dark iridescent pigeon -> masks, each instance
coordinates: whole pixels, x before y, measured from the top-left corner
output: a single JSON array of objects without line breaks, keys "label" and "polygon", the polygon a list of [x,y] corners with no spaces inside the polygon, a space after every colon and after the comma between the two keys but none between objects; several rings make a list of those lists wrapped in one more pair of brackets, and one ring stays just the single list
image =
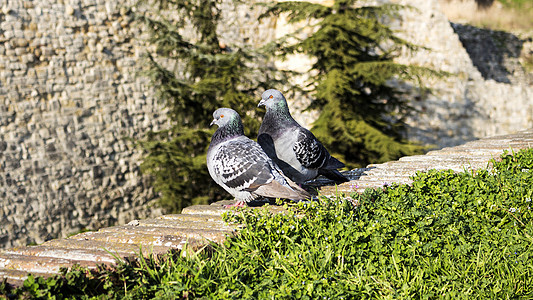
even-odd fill
[{"label": "dark iridescent pigeon", "polygon": [[259,145],[244,135],[241,119],[237,112],[228,108],[219,108],[213,114],[214,119],[210,125],[217,124],[219,127],[212,137],[207,154],[207,165],[209,173],[215,182],[236,198],[237,203],[232,206],[244,207],[245,203],[260,197],[283,198],[297,200],[310,198],[309,194],[285,176],[276,164],[267,156]]},{"label": "dark iridescent pigeon", "polygon": [[258,142],[267,154],[282,170],[285,175],[297,183],[301,184],[308,180],[313,179],[319,175],[323,175],[328,178],[337,182],[345,182],[350,181],[336,169],[343,168],[344,164],[332,156],[310,131],[302,127],[292,118],[285,98],[280,91],[273,89],[269,89],[262,94],[262,98],[258,106],[266,106],[266,113],[258,133]]}]

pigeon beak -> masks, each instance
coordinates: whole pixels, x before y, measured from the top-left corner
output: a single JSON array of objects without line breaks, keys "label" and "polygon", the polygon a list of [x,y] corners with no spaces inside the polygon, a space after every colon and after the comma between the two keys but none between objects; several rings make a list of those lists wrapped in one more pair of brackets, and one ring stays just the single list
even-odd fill
[{"label": "pigeon beak", "polygon": [[213,119],[211,123],[210,124],[211,127],[214,123],[215,125],[216,119]]},{"label": "pigeon beak", "polygon": [[262,99],[262,100],[259,102],[258,107],[263,106],[265,105],[266,101]]}]

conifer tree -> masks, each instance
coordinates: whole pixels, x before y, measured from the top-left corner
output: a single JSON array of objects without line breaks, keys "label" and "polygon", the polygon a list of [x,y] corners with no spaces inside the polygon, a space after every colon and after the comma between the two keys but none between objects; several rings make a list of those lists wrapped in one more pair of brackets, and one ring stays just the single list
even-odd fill
[{"label": "conifer tree", "polygon": [[[259,129],[260,121],[254,112],[262,91],[276,85],[278,81],[270,75],[275,73],[262,61],[265,57],[243,47],[225,45],[218,40],[217,26],[220,19],[219,0],[155,0],[143,2],[143,8],[149,7],[143,14],[138,13],[138,18],[150,32],[150,43],[156,47],[155,53],[148,56],[149,68],[145,75],[149,77],[156,90],[156,97],[162,101],[168,109],[168,116],[173,126],[168,130],[150,133],[147,139],[140,143],[147,153],[140,169],[154,176],[154,187],[161,195],[160,202],[167,211],[176,212],[189,205],[219,200],[228,195],[212,181],[206,168],[206,154],[211,136],[216,128],[209,128],[213,111],[221,107],[230,107],[240,113],[245,127],[245,134],[253,137]],[[185,34],[184,26],[191,26],[194,30]],[[164,18],[162,11],[172,15],[172,19]]]},{"label": "conifer tree", "polygon": [[409,103],[400,91],[387,83],[390,79],[399,78],[414,80],[426,75],[443,75],[425,68],[399,64],[392,61],[400,46],[415,50],[416,46],[400,38],[382,21],[394,17],[402,6],[390,4],[378,6],[363,6],[364,1],[350,0],[337,0],[330,6],[314,3],[295,1],[279,2],[270,7],[264,15],[279,15],[286,12],[288,22],[294,24],[306,20],[314,20],[312,33],[300,40],[297,34],[291,35],[297,39],[297,43],[288,43],[291,39],[285,37],[280,47],[281,56],[296,53],[302,53],[317,59],[309,73],[318,74],[310,78],[309,86],[313,100],[308,109],[316,109],[321,113],[310,130],[323,142],[333,155],[346,162],[347,166],[352,167],[393,160],[405,155],[411,155],[423,152],[423,146],[410,143],[402,138],[405,128],[405,118],[410,111]]}]

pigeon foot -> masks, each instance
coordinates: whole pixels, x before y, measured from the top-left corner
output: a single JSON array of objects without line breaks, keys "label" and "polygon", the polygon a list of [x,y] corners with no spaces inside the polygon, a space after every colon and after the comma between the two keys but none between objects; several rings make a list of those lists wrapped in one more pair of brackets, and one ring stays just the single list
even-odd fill
[{"label": "pigeon foot", "polygon": [[237,202],[231,205],[225,205],[224,208],[238,207],[242,208],[247,207],[246,202],[241,200],[242,201],[237,201]]}]

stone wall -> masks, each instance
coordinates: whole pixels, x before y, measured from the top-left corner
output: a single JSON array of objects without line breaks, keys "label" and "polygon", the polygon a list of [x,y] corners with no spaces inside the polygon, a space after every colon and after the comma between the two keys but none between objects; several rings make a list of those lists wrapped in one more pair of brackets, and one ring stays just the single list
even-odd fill
[{"label": "stone wall", "polygon": [[518,56],[525,42],[512,34],[479,29],[471,26],[450,23],[441,11],[438,2],[433,0],[397,0],[401,4],[407,4],[417,8],[404,11],[401,16],[401,21],[394,25],[402,37],[416,44],[425,46],[429,50],[421,50],[415,53],[403,53],[397,61],[404,63],[425,66],[449,72],[453,75],[443,80],[427,80],[423,83],[432,89],[430,93],[422,94],[412,84],[398,84],[411,91],[413,98],[412,103],[417,111],[407,120],[410,126],[408,138],[438,147],[453,146],[478,138],[513,132],[533,127],[533,88],[531,84],[531,74],[526,73],[520,64]]},{"label": "stone wall", "polygon": [[53,237],[63,236],[86,228],[91,229],[129,221],[133,218],[152,216],[152,210],[147,204],[156,197],[146,179],[139,175],[140,153],[128,139],[137,139],[148,130],[158,130],[167,125],[164,110],[155,100],[146,80],[135,75],[140,69],[141,55],[145,47],[136,37],[140,35],[140,28],[132,26],[133,17],[127,7],[132,1],[81,0],[77,1],[10,1],[1,5],[0,26],[0,247],[31,243],[40,243]]},{"label": "stone wall", "polygon": [[[154,92],[145,78],[136,75],[144,67],[142,55],[146,50],[141,27],[133,22],[133,15],[130,9],[135,0],[43,0],[39,1],[3,0],[0,7],[0,248],[39,242],[86,229],[93,229],[114,224],[123,224],[134,218],[150,217],[161,212],[151,205],[156,197],[147,178],[141,176],[139,170],[142,154],[131,141],[142,137],[148,130],[159,130],[168,125],[163,107],[154,98]],[[452,72],[458,76],[442,81],[430,81],[425,83],[434,88],[433,93],[421,97],[412,85],[401,83],[402,87],[413,91],[413,103],[419,112],[410,118],[409,137],[440,146],[456,145],[475,138],[532,127],[531,87],[517,82],[504,83],[484,78],[475,66],[450,23],[439,13],[435,0],[404,0],[420,9],[404,13],[402,21],[394,24],[408,40],[433,49],[413,54],[405,53],[399,61],[424,65]],[[226,0],[223,11],[224,24],[219,30],[224,43],[260,45],[272,40],[288,29],[273,18],[257,21],[261,8],[243,5],[236,6]],[[302,70],[309,61],[302,58],[295,58],[283,65]],[[295,112],[296,118],[308,126],[316,114]],[[292,103],[294,108],[305,107],[305,102]]]}]

